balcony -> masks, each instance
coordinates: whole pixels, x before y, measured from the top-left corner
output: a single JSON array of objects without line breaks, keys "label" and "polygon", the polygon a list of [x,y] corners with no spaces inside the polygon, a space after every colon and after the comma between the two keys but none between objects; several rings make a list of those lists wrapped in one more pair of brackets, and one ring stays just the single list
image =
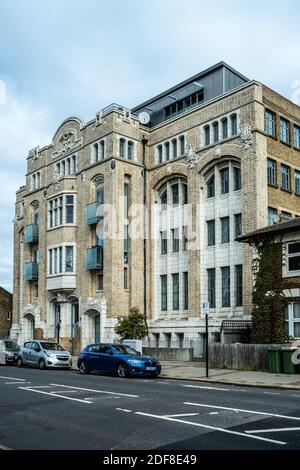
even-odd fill
[{"label": "balcony", "polygon": [[98,223],[101,218],[101,217],[99,214],[100,211],[99,208],[101,205],[101,203],[99,202],[92,202],[92,204],[87,204],[86,209],[86,224],[89,225],[94,225]]},{"label": "balcony", "polygon": [[28,281],[34,281],[38,280],[38,263],[32,262],[26,262],[25,265],[25,280]]},{"label": "balcony", "polygon": [[86,269],[89,270],[93,270],[102,269],[103,267],[103,249],[101,246],[98,246],[87,249],[86,254]]},{"label": "balcony", "polygon": [[33,244],[38,242],[39,236],[39,228],[38,224],[31,224],[25,226],[25,242],[28,244]]}]

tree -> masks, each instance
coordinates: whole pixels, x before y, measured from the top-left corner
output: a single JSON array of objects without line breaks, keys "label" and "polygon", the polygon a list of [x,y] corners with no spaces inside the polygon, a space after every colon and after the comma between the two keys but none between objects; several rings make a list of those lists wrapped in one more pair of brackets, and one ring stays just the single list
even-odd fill
[{"label": "tree", "polygon": [[144,315],[140,313],[137,308],[132,308],[128,316],[124,318],[119,318],[118,323],[115,327],[115,333],[120,337],[122,341],[125,339],[136,339],[143,340],[147,335],[147,328],[145,322]]},{"label": "tree", "polygon": [[254,243],[258,254],[254,264],[254,278],[253,303],[253,309],[252,316],[253,320],[252,339],[253,343],[283,343],[287,341],[288,337],[285,327],[285,314],[284,310],[285,304],[285,298],[283,294],[282,275],[282,243],[275,242],[271,238]]}]

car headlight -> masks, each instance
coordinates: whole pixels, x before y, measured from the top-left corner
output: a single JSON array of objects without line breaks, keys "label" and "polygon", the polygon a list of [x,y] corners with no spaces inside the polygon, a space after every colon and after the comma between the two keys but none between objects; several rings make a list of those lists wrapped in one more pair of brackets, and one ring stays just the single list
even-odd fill
[{"label": "car headlight", "polygon": [[57,358],[56,357],[55,354],[54,354],[50,352],[45,351],[45,354],[49,357],[53,359]]},{"label": "car headlight", "polygon": [[14,353],[9,351],[6,351],[6,355],[10,357],[14,355]]},{"label": "car headlight", "polygon": [[129,359],[128,358],[128,363],[137,365],[141,365],[142,363],[143,362],[139,360]]}]

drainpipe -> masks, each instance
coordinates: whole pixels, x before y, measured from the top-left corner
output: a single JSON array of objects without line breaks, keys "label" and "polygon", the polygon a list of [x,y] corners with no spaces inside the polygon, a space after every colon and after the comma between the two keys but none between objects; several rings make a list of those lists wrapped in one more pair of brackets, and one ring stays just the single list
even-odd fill
[{"label": "drainpipe", "polygon": [[143,219],[144,225],[143,251],[143,257],[144,263],[143,261],[144,279],[144,319],[146,327],[148,343],[150,347],[150,341],[148,324],[147,319],[147,300],[146,296],[147,282],[147,253],[146,236],[145,227],[146,229],[147,213],[147,173],[145,161],[146,145],[148,143],[148,139],[143,135],[142,141],[143,147],[143,156],[144,188],[143,193],[144,215]]}]

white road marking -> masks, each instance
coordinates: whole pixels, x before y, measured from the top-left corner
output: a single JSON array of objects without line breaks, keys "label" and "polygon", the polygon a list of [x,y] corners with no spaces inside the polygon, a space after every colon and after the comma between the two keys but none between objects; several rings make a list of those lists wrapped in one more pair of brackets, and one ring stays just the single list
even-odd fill
[{"label": "white road marking", "polygon": [[[5,382],[5,384],[20,384],[20,382]],[[22,385],[26,383],[32,383],[29,381],[25,381],[27,382],[22,382]]]},{"label": "white road marking", "polygon": [[132,410],[119,408],[116,408],[116,410],[125,412],[130,413],[132,412]]},{"label": "white road marking", "polygon": [[299,420],[300,422],[300,417],[289,416],[271,413],[255,411],[251,410],[242,409],[226,407],[212,405],[195,403],[185,402],[183,403],[186,405],[197,406],[202,407],[220,409],[238,412],[241,412],[253,414],[276,417],[281,418],[293,420]]},{"label": "white road marking", "polygon": [[217,415],[220,413],[218,412],[209,412],[210,415]]},{"label": "white road marking", "polygon": [[55,394],[55,395],[51,393],[39,390],[28,388],[30,387],[19,387],[19,389],[20,389],[33,392],[47,395],[53,397],[57,397],[65,399],[84,403],[90,404],[93,402],[89,401],[68,397],[61,395]]},{"label": "white road marking", "polygon": [[0,450],[12,450],[12,449],[6,446],[0,444]]},{"label": "white road marking", "polygon": [[139,396],[137,395],[127,394],[115,392],[108,391],[104,391],[91,389],[78,387],[72,386],[63,385],[59,384],[49,384],[52,386],[56,386],[66,388],[74,389],[78,390],[87,391],[98,393],[108,394],[112,395],[123,396],[133,398],[139,398]]},{"label": "white road marking", "polygon": [[267,433],[277,432],[294,431],[300,430],[300,427],[291,427],[287,428],[275,428],[260,430],[262,429],[256,430],[244,431],[248,434]]},{"label": "white road marking", "polygon": [[181,414],[169,415],[164,415],[164,417],[171,417],[169,418],[176,417],[183,417],[196,416],[200,414],[198,413],[189,413],[185,414]]},{"label": "white road marking", "polygon": [[[64,394],[67,393],[78,393],[77,390],[66,390],[65,389]],[[57,391],[52,391],[49,393],[54,394],[61,393],[61,390]]]},{"label": "white road marking", "polygon": [[273,395],[280,395],[280,393],[276,392],[264,392],[264,394]]},{"label": "white road marking", "polygon": [[52,388],[52,386],[50,385],[41,385],[39,386],[35,385],[31,385],[33,386],[27,387],[31,389],[40,388]]},{"label": "white road marking", "polygon": [[213,431],[217,431],[229,434],[237,435],[242,437],[251,438],[281,445],[287,444],[287,442],[274,440],[240,432],[228,430],[228,429],[221,428],[188,421],[162,416],[147,413],[139,412],[135,412],[134,414],[163,420],[173,422],[177,422],[183,424],[209,429]]},{"label": "white road marking", "polygon": [[210,386],[191,385],[190,385],[182,385],[183,387],[199,389],[215,390],[224,391],[231,391],[231,389],[226,388],[222,388]]},{"label": "white road marking", "polygon": [[13,380],[15,381],[26,382],[26,379],[22,379],[13,377],[1,376],[0,377],[0,378],[5,379]]}]

